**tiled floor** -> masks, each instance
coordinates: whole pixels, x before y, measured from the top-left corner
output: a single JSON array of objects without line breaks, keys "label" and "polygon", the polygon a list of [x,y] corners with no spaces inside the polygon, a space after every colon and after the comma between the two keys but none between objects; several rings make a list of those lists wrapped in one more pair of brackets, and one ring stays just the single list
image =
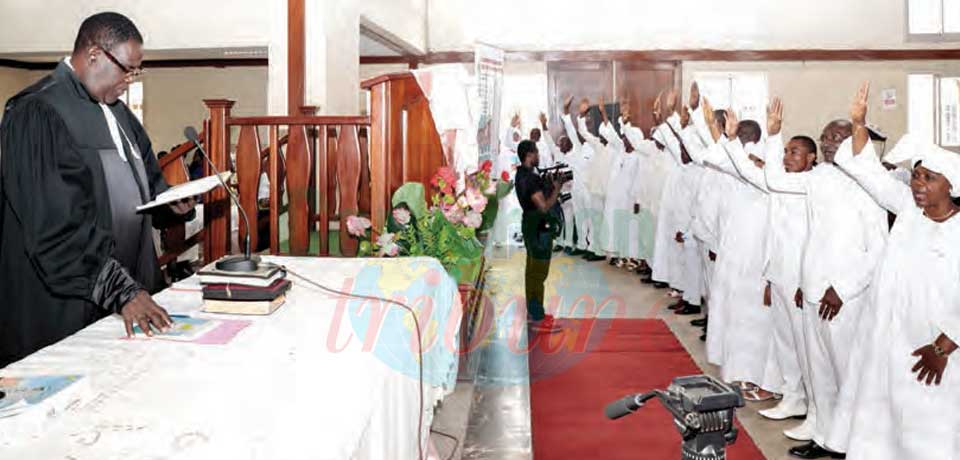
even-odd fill
[{"label": "tiled floor", "polygon": [[[496,310],[496,320],[474,366],[478,366],[475,381],[460,382],[456,391],[444,404],[434,424],[434,428],[447,427],[445,431],[458,437],[462,445],[453,458],[473,459],[531,459],[529,412],[529,395],[526,354],[513,351],[525,344],[525,327],[518,327],[514,316],[517,300],[523,296],[523,251],[498,249],[487,255],[491,265],[487,291]],[[638,276],[603,262],[586,262],[579,258],[560,255],[554,260],[548,280],[546,301],[549,310],[552,298],[560,308],[558,317],[615,316],[629,318],[663,318],[701,369],[708,374],[717,375],[717,368],[706,363],[704,343],[699,340],[700,329],[689,325],[690,317],[679,317],[665,307],[673,301],[666,296],[666,290],[656,290],[640,283]],[[756,411],[772,404],[751,404],[738,411],[738,416],[749,434],[768,459],[788,459],[787,449],[794,444],[782,435],[782,431],[798,422],[771,422],[759,416]],[[434,436],[442,459],[449,455],[453,441]]]}]

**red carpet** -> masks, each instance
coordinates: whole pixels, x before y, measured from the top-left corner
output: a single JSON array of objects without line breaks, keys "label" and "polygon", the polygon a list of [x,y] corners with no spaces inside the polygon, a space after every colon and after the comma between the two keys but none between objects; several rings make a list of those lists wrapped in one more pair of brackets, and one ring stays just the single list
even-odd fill
[{"label": "red carpet", "polygon": [[[674,377],[702,373],[663,321],[650,319],[616,320],[564,320],[562,324],[570,330],[560,334],[532,338],[529,359],[531,387],[532,434],[534,458],[538,460],[569,459],[636,459],[667,460],[680,459],[680,437],[668,412],[654,399],[636,413],[615,421],[607,420],[603,413],[606,404],[628,394],[648,391],[655,388],[665,389]],[[728,458],[732,460],[765,459],[741,426],[737,443],[728,449]]]}]

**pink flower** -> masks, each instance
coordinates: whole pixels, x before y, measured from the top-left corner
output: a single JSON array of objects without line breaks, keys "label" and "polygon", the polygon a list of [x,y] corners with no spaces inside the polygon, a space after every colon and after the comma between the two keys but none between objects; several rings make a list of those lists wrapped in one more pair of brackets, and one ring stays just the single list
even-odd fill
[{"label": "pink flower", "polygon": [[475,188],[468,188],[466,191],[466,198],[469,205],[471,209],[477,212],[483,212],[487,204],[487,199],[485,195]]},{"label": "pink flower", "polygon": [[464,196],[460,196],[459,198],[458,196],[456,203],[458,207],[465,210],[470,207],[467,198]]},{"label": "pink flower", "polygon": [[392,214],[394,219],[398,224],[403,225],[407,225],[410,221],[411,215],[410,211],[402,207],[398,207],[393,210]]},{"label": "pink flower", "polygon": [[400,247],[394,242],[395,234],[391,233],[383,233],[378,239],[377,244],[380,248],[378,252],[379,257],[389,256],[390,257],[398,256]]},{"label": "pink flower", "polygon": [[443,209],[443,213],[449,222],[456,224],[461,223],[464,217],[463,209],[457,206],[450,206]]},{"label": "pink flower", "polygon": [[466,214],[462,222],[467,226],[475,229],[480,227],[482,223],[482,216],[479,212],[471,211]]},{"label": "pink flower", "polygon": [[369,219],[362,217],[352,215],[347,217],[347,225],[348,233],[358,238],[363,238],[367,229],[369,229],[372,225]]}]

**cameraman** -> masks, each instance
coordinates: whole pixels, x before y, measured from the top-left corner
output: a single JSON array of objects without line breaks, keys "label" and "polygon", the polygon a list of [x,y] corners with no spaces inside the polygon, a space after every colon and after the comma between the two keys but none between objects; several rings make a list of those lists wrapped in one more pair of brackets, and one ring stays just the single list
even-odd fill
[{"label": "cameraman", "polygon": [[539,164],[539,154],[536,144],[529,140],[524,140],[518,146],[517,152],[521,162],[516,174],[515,185],[516,194],[522,210],[522,235],[527,252],[525,274],[525,286],[527,315],[533,331],[549,333],[558,332],[562,329],[554,323],[554,318],[544,313],[544,283],[548,275],[553,244],[554,233],[553,226],[557,225],[556,219],[550,219],[550,211],[557,203],[562,184],[557,176],[551,175],[548,182],[538,175],[536,169]]}]

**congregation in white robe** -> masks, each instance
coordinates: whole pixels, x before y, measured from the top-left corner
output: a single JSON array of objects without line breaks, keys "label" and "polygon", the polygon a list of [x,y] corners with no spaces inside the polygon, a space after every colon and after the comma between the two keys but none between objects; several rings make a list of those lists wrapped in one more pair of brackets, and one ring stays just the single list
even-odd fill
[{"label": "congregation in white robe", "polygon": [[[666,458],[662,451],[696,460],[751,459],[960,460],[960,146],[960,0],[689,1],[393,0],[150,2],[0,0],[0,458],[232,458],[467,459]],[[656,410],[688,375],[716,381],[739,405],[720,416]],[[215,172],[222,179],[204,190],[163,201],[179,185]],[[248,301],[270,312],[224,316],[215,302]],[[216,323],[189,341],[179,336],[193,321]],[[32,378],[55,379],[57,385],[23,390],[18,386]],[[623,416],[649,417],[627,437]],[[601,407],[599,395],[626,389],[616,403]],[[184,410],[154,397],[184,394]]]}]

